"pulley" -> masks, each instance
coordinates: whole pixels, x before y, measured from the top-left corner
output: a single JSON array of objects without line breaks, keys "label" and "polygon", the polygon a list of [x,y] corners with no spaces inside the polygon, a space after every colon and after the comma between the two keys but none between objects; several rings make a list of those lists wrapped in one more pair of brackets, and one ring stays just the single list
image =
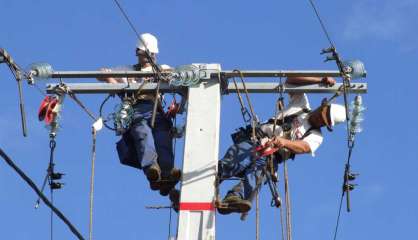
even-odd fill
[{"label": "pulley", "polygon": [[42,101],[39,108],[38,113],[38,117],[39,121],[44,121],[48,126],[55,119],[59,110],[60,106],[58,97],[54,96],[46,96]]}]

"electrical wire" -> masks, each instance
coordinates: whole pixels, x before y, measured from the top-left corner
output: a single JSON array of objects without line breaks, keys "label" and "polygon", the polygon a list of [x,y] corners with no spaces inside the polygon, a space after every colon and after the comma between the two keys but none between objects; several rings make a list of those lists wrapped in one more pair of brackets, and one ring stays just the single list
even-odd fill
[{"label": "electrical wire", "polygon": [[347,123],[349,119],[348,110],[348,96],[347,87],[349,87],[349,81],[344,71],[344,67],[342,62],[337,52],[334,44],[331,39],[329,34],[325,26],[313,1],[314,0],[309,0],[310,3],[314,11],[323,31],[327,38],[331,47],[330,51],[331,49],[333,56],[333,58],[336,62],[338,68],[343,78],[343,90],[344,104],[346,108],[346,117]]},{"label": "electrical wire", "polygon": [[339,226],[341,213],[343,200],[344,195],[344,191],[341,195],[340,200],[338,213],[337,218],[336,225],[334,233],[334,237],[333,240],[336,240],[337,236],[337,234]]},{"label": "electrical wire", "polygon": [[112,131],[116,131],[116,128],[111,127],[106,123],[110,120],[106,118],[106,120],[103,116],[103,108],[105,104],[113,95],[109,94],[104,100],[101,104],[99,110],[99,118],[100,116],[103,120],[103,123],[106,128]]},{"label": "electrical wire", "polygon": [[[345,186],[347,183],[348,179],[346,179],[346,176],[347,166],[349,170],[351,156],[352,154],[352,150],[354,146],[354,142],[349,149],[346,165],[346,169],[344,175],[344,180],[342,193],[340,198],[339,208],[337,217],[335,230],[334,233],[334,238],[332,239],[336,240],[337,235],[339,227],[341,212],[345,190]],[[350,190],[351,189],[346,189],[348,195]]]},{"label": "electrical wire", "polygon": [[158,104],[160,100],[159,98],[160,84],[162,79],[164,79],[164,78],[161,73],[161,69],[155,62],[151,56],[149,50],[132,23],[129,18],[125,11],[123,9],[121,5],[118,0],[114,0],[114,1],[125,18],[132,29],[135,33],[137,37],[141,42],[145,48],[146,58],[147,56],[148,61],[151,65],[157,84],[155,95],[155,100],[153,108],[153,112],[151,120],[151,127],[154,127],[157,110]]},{"label": "electrical wire", "polygon": [[92,129],[92,153],[91,172],[90,185],[90,189],[89,214],[89,240],[92,240],[93,234],[93,210],[94,190],[94,183],[95,169],[96,149],[96,140],[97,134],[96,130],[93,126]]},{"label": "electrical wire", "polygon": [[67,225],[72,233],[80,240],[84,240],[83,236],[79,233],[79,232],[65,216],[62,212],[51,203],[48,199],[39,189],[33,181],[20,169],[4,151],[0,147],[0,155],[11,168],[29,185],[46,205]]},{"label": "electrical wire", "polygon": [[[51,204],[54,204],[54,199],[53,195],[54,191],[53,186],[54,182],[53,182],[54,166],[54,154],[56,146],[56,142],[53,137],[52,139],[51,137],[50,144],[50,159],[48,168],[48,172],[47,177],[49,181],[50,190],[50,194]],[[53,240],[53,232],[54,234],[53,227],[53,212],[51,208],[50,215],[50,239]]]},{"label": "electrical wire", "polygon": [[325,26],[325,25],[322,20],[317,9],[317,8],[314,3],[313,0],[309,0],[310,3],[315,13],[317,18],[320,23],[322,29],[328,40],[328,41],[333,48],[335,49],[335,45],[334,45],[328,32]]},{"label": "electrical wire", "polygon": [[[334,234],[334,240],[336,240],[338,230],[339,226],[344,193],[347,192],[346,198],[347,200],[347,211],[350,211],[349,204],[349,191],[352,189],[346,189],[346,185],[348,182],[347,176],[350,170],[350,162],[353,146],[354,148],[354,140],[350,140],[350,134],[351,130],[349,122],[348,105],[348,94],[349,94],[347,90],[350,86],[350,81],[351,77],[344,71],[344,67],[342,62],[338,54],[335,49],[335,47],[325,26],[313,1],[314,0],[309,0],[310,3],[314,11],[323,31],[325,34],[331,46],[331,52],[343,79],[342,91],[344,99],[344,103],[346,114],[347,141],[347,145],[349,150],[344,175],[344,180],[340,202],[339,207],[337,218],[337,221]],[[339,96],[341,94],[337,92],[332,98]]]},{"label": "electrical wire", "polygon": [[76,97],[76,95],[69,90],[68,92],[67,92],[70,97],[83,109],[92,120],[97,121],[97,119],[91,111]]},{"label": "electrical wire", "polygon": [[[50,239],[53,240],[53,235],[54,237],[53,232],[54,234],[53,227],[53,212],[51,208],[50,217]],[[51,186],[50,190],[50,194],[51,204],[55,203],[54,202],[53,194],[53,190]]]},{"label": "electrical wire", "polygon": [[114,1],[127,21],[132,30],[134,31],[138,39],[141,39],[139,34],[134,26],[125,12],[120,4],[118,0],[114,0]]},{"label": "electrical wire", "polygon": [[168,232],[168,238],[166,239],[170,240],[171,235],[171,231],[172,217],[172,207],[170,207],[169,212],[169,217]]}]

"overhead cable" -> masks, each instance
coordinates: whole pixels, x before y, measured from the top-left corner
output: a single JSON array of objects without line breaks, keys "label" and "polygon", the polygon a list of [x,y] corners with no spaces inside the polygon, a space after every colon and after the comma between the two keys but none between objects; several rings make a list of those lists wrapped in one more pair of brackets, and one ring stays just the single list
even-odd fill
[{"label": "overhead cable", "polygon": [[151,127],[154,127],[157,110],[158,105],[159,101],[160,83],[163,77],[161,73],[161,69],[155,62],[151,56],[148,48],[144,41],[140,36],[138,32],[133,25],[125,11],[123,9],[121,5],[118,0],[114,0],[114,1],[125,18],[130,26],[132,28],[136,35],[139,40],[144,45],[146,56],[148,60],[151,65],[157,81],[157,85],[155,95],[155,100],[153,108],[152,116],[151,121]]},{"label": "overhead cable", "polygon": [[35,192],[45,204],[46,205],[67,225],[72,233],[80,240],[84,240],[83,236],[80,233],[64,215],[61,211],[52,204],[45,195],[41,192],[33,181],[20,169],[4,151],[0,148],[0,155],[10,167],[12,167],[17,173]]},{"label": "overhead cable", "polygon": [[315,5],[313,1],[314,0],[309,0],[310,3],[316,15],[318,20],[320,23],[321,27],[329,42],[332,47],[335,48],[335,46],[332,41],[328,32],[323,22]]},{"label": "overhead cable", "polygon": [[92,156],[91,167],[90,186],[90,191],[89,196],[90,194],[89,209],[89,240],[93,240],[93,214],[94,186],[95,169],[96,149],[96,141],[97,133],[96,129],[92,126]]}]

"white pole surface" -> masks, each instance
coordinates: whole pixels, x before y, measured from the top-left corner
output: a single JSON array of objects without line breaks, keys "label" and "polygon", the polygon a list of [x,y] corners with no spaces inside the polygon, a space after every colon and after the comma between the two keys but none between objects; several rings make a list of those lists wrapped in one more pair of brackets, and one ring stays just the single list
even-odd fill
[{"label": "white pole surface", "polygon": [[216,195],[215,185],[217,169],[219,146],[220,108],[220,83],[211,79],[211,81],[204,82],[197,86],[189,88],[187,117],[183,167],[183,176],[181,190],[178,233],[177,239],[186,240],[215,240],[215,208],[214,203]]}]

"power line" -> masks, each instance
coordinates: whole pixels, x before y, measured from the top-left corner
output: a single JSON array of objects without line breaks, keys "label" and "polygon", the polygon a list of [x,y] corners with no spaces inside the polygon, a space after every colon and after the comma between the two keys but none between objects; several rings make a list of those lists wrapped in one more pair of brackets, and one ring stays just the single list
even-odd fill
[{"label": "power line", "polygon": [[83,236],[79,233],[79,232],[65,216],[62,212],[53,205],[48,199],[38,188],[34,182],[20,169],[4,151],[0,148],[0,155],[10,167],[12,167],[17,173],[35,192],[45,204],[46,205],[67,225],[72,233],[80,240],[84,240]]},{"label": "power line", "polygon": [[161,69],[155,62],[151,56],[148,48],[144,41],[139,34],[130,20],[128,16],[122,7],[118,0],[114,0],[114,1],[125,18],[130,26],[132,28],[136,35],[139,40],[143,45],[145,49],[146,56],[148,60],[148,61],[151,65],[153,71],[155,75],[157,86],[155,94],[155,100],[153,108],[153,112],[151,120],[151,127],[154,127],[155,119],[157,110],[158,102],[159,104],[159,99],[160,83],[162,79]]},{"label": "power line", "polygon": [[335,230],[334,232],[334,236],[333,240],[336,240],[337,236],[338,228],[339,228],[339,224],[341,213],[343,200],[344,194],[344,192],[343,192],[340,198],[339,208],[338,213],[336,224]]},{"label": "power line", "polygon": [[327,30],[324,23],[323,22],[315,5],[313,1],[314,0],[309,0],[310,3],[313,9],[320,24],[322,29],[326,36],[330,44],[334,49],[335,47],[335,45],[333,43]]},{"label": "power line", "polygon": [[[142,40],[140,37],[140,36],[136,29],[130,20],[128,16],[124,10],[123,9],[118,0],[114,0],[115,4],[116,4],[123,15],[127,21],[132,30],[134,31],[137,37],[137,38]],[[145,44],[144,45],[145,47]]]}]

